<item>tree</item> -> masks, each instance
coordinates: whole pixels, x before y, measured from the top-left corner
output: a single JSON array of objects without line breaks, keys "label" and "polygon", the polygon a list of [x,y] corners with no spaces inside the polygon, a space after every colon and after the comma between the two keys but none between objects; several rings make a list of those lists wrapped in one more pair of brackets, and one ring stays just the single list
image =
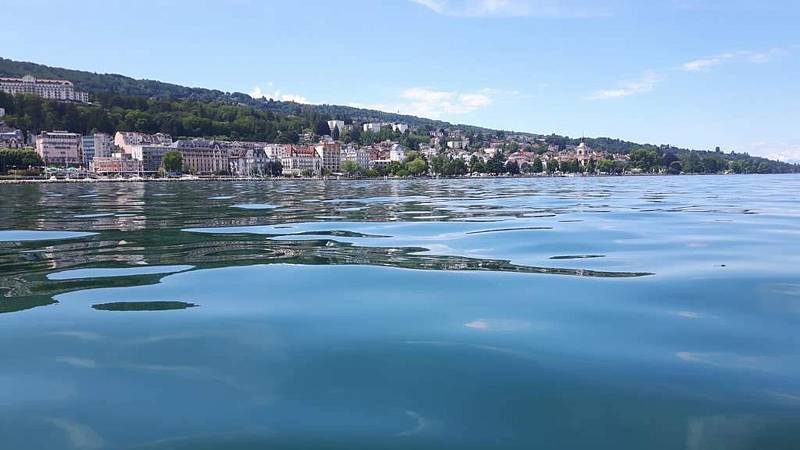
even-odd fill
[{"label": "tree", "polygon": [[446,175],[453,176],[461,176],[467,174],[467,165],[465,161],[461,158],[455,158],[448,161],[445,169]]},{"label": "tree", "polygon": [[695,152],[693,151],[681,156],[681,165],[684,173],[703,173],[705,169],[701,160],[700,156]]},{"label": "tree", "polygon": [[418,176],[426,174],[428,170],[428,164],[423,158],[419,157],[408,161],[405,164],[405,168],[408,173],[414,176]]},{"label": "tree", "polygon": [[44,166],[44,162],[41,158],[35,151],[26,149],[0,149],[0,173],[5,173],[10,169],[26,169],[39,168]]},{"label": "tree", "polygon": [[331,131],[326,119],[319,119],[316,123],[314,130],[315,134],[319,136],[327,135],[331,135]]},{"label": "tree", "polygon": [[165,153],[162,160],[162,164],[163,168],[166,172],[173,173],[180,173],[182,170],[182,162],[183,157],[181,152],[176,150],[172,150]]},{"label": "tree", "polygon": [[592,158],[591,158],[587,161],[586,166],[586,172],[589,174],[594,174],[596,171],[596,161]]},{"label": "tree", "polygon": [[520,173],[520,168],[517,162],[515,161],[509,161],[505,166],[506,172],[507,172],[512,175],[516,175]]},{"label": "tree", "polygon": [[469,169],[469,173],[481,173],[485,172],[485,165],[482,159],[475,155],[473,155],[470,160]]},{"label": "tree", "polygon": [[342,171],[349,176],[355,175],[355,174],[359,173],[361,169],[357,163],[351,160],[347,160],[341,163],[341,167]]},{"label": "tree", "polygon": [[505,172],[505,159],[502,154],[498,152],[487,161],[485,165],[487,173],[496,174],[500,174]]},{"label": "tree", "polygon": [[534,173],[540,173],[544,171],[543,166],[541,158],[537,157],[533,160],[531,171]]},{"label": "tree", "polygon": [[281,176],[283,173],[283,168],[282,164],[280,160],[276,160],[274,161],[270,161],[268,164],[268,173],[272,176]]}]

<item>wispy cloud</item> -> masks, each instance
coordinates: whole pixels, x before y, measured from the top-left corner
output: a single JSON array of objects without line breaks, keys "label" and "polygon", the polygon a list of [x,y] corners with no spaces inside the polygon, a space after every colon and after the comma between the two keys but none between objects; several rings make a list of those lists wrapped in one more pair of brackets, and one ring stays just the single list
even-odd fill
[{"label": "wispy cloud", "polygon": [[697,72],[708,71],[713,68],[731,62],[740,62],[757,64],[771,62],[775,57],[788,53],[786,49],[774,48],[769,50],[760,52],[745,50],[723,53],[710,57],[693,60],[672,68],[646,71],[640,79],[626,82],[615,88],[598,90],[585,98],[589,100],[606,100],[623,98],[652,91],[656,85],[664,80],[668,74],[678,72]]},{"label": "wispy cloud", "polygon": [[432,118],[439,118],[450,115],[467,114],[492,105],[497,100],[517,96],[519,92],[487,88],[475,91],[465,92],[446,90],[440,90],[423,87],[412,87],[401,92],[399,100],[395,103],[349,103],[350,106],[366,108]]},{"label": "wispy cloud", "polygon": [[612,15],[611,11],[605,1],[597,0],[592,1],[582,0],[410,0],[413,2],[422,5],[439,14],[460,17],[540,17],[563,18],[604,17]]},{"label": "wispy cloud", "polygon": [[592,100],[606,100],[622,98],[652,91],[655,85],[662,80],[662,76],[653,71],[647,71],[640,79],[624,83],[618,88],[598,90],[586,98]]},{"label": "wispy cloud", "polygon": [[690,72],[705,71],[720,65],[730,62],[766,63],[785,51],[781,49],[771,49],[765,52],[741,51],[723,53],[709,57],[693,60],[685,63],[681,66],[682,70]]},{"label": "wispy cloud", "polygon": [[752,155],[764,157],[785,162],[796,163],[800,163],[800,139],[796,140],[772,141],[762,141],[752,142],[740,145],[733,146],[733,149],[738,152],[747,152]]},{"label": "wispy cloud", "polygon": [[288,101],[306,104],[311,103],[306,97],[295,94],[284,93],[278,89],[274,89],[273,82],[268,82],[266,91],[259,86],[254,86],[252,90],[247,94],[256,99],[266,98],[275,100]]}]

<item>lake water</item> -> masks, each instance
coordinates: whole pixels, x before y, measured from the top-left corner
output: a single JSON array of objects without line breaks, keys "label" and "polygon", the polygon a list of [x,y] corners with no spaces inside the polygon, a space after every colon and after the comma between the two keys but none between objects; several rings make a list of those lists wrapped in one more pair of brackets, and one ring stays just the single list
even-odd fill
[{"label": "lake water", "polygon": [[0,448],[5,449],[717,449],[800,449],[800,176],[697,176],[685,177],[565,178],[461,180],[142,183],[0,185]]}]

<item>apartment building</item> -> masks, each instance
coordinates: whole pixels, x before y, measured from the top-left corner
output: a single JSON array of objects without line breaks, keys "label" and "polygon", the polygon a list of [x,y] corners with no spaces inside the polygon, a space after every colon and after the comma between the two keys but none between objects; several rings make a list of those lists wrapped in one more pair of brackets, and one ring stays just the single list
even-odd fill
[{"label": "apartment building", "polygon": [[84,92],[76,91],[72,82],[65,80],[37,79],[29,74],[21,78],[14,78],[0,77],[0,91],[13,95],[24,94],[35,95],[46,99],[62,101],[68,101],[88,103],[89,99],[88,93]]},{"label": "apartment building", "polygon": [[80,166],[83,161],[81,148],[82,142],[82,137],[80,134],[63,131],[41,132],[35,139],[35,150],[47,165]]}]

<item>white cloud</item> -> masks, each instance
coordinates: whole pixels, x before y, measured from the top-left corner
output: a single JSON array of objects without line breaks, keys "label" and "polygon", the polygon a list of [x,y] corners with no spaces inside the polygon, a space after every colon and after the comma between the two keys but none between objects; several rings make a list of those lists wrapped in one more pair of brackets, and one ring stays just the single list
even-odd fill
[{"label": "white cloud", "polygon": [[619,88],[598,90],[586,98],[590,100],[605,100],[621,98],[643,93],[650,92],[657,83],[661,81],[662,77],[654,71],[648,71],[638,80],[622,84]]},{"label": "white cloud", "polygon": [[730,52],[724,53],[706,58],[698,59],[685,63],[681,66],[682,70],[690,72],[705,71],[728,62],[736,62],[765,63],[770,61],[775,57],[785,52],[780,49],[771,49],[765,52],[742,51]]},{"label": "white cloud", "polygon": [[349,106],[373,109],[436,119],[445,116],[464,114],[470,113],[489,106],[499,99],[517,96],[519,92],[485,88],[477,91],[465,92],[432,89],[424,87],[412,87],[401,92],[400,97],[396,103],[389,104],[385,103],[350,103]]},{"label": "white cloud", "polygon": [[738,146],[733,149],[737,152],[746,152],[754,156],[760,156],[770,159],[793,163],[800,163],[800,140],[792,140],[788,141],[761,141],[753,142]]},{"label": "white cloud", "polygon": [[[252,98],[258,99],[265,98],[277,100],[308,104],[310,101],[305,97],[300,95],[294,94],[283,93],[278,89],[270,91],[264,91],[261,87],[257,85],[248,93]],[[267,85],[269,89],[273,87],[273,83],[269,82]]]},{"label": "white cloud", "polygon": [[597,0],[592,1],[582,0],[410,0],[413,2],[422,5],[439,14],[460,17],[540,17],[563,18],[596,17],[611,16],[610,10],[600,4],[608,2]]}]

